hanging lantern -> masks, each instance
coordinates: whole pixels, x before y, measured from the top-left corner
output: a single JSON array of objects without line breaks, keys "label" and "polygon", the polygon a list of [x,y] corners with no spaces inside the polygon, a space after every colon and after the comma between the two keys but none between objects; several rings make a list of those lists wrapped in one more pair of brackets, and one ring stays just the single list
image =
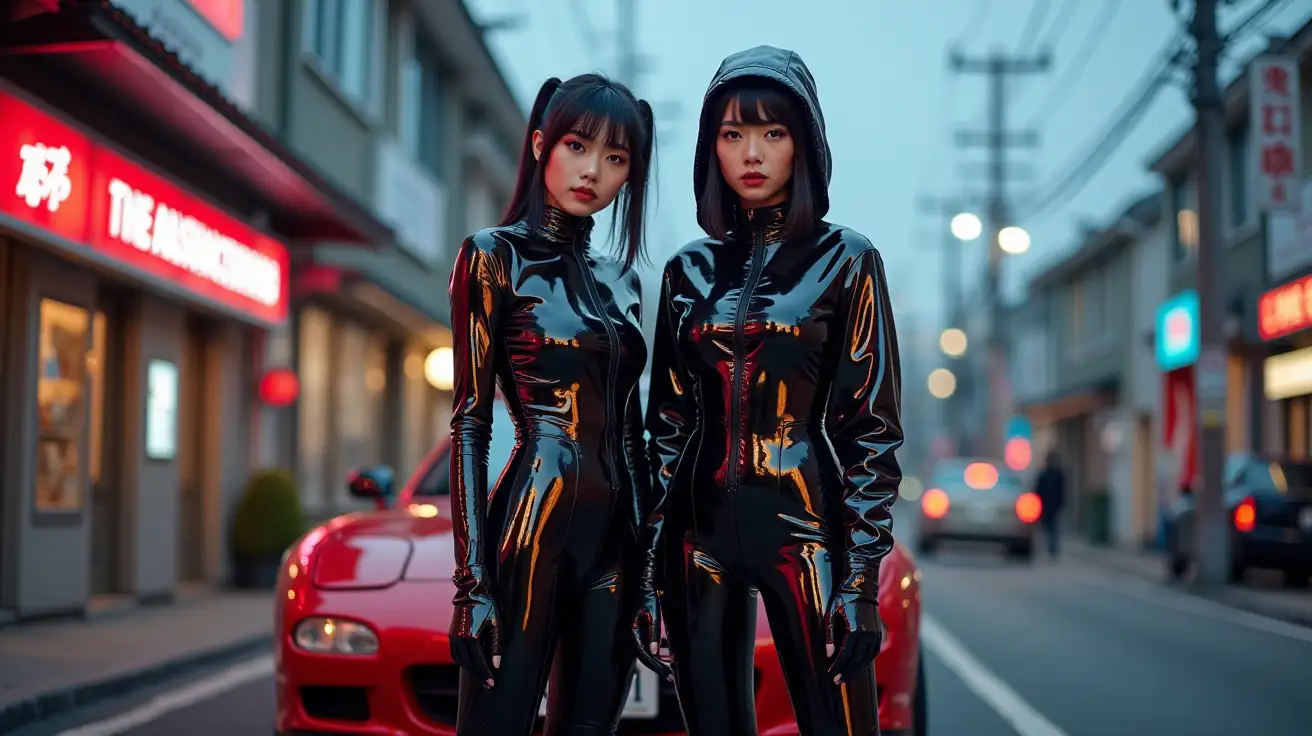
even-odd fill
[{"label": "hanging lantern", "polygon": [[299,394],[299,379],[293,370],[286,368],[276,368],[266,372],[261,379],[259,385],[259,395],[262,402],[272,407],[279,408],[285,407],[295,402]]}]

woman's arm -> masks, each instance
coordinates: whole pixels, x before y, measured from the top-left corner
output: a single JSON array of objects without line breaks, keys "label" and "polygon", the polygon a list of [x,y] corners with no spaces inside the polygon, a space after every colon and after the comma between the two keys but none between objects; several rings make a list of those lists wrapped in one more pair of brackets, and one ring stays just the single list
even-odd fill
[{"label": "woman's arm", "polygon": [[450,630],[451,652],[456,663],[490,686],[493,680],[479,638],[483,633],[489,635],[494,664],[500,655],[498,611],[492,595],[492,579],[484,564],[484,528],[487,498],[487,460],[493,417],[495,374],[495,348],[507,275],[493,239],[476,236],[466,239],[457,254],[449,286],[454,350],[454,393],[451,424],[451,504],[456,565],[454,607]]},{"label": "woman's arm", "polygon": [[680,355],[676,331],[677,324],[672,301],[671,265],[667,265],[663,277],[653,344],[653,358],[651,372],[651,384],[646,422],[650,436],[649,451],[652,467],[651,499],[646,511],[648,532],[648,551],[653,559],[663,526],[665,506],[675,471],[696,424],[698,408],[693,395],[694,383]]},{"label": "woman's arm", "polygon": [[826,426],[843,474],[844,529],[847,569],[874,571],[893,546],[891,511],[902,478],[895,452],[904,440],[900,416],[900,360],[893,315],[882,260],[872,246],[858,255],[846,278],[843,289],[846,299],[841,331],[842,344],[836,352]]}]

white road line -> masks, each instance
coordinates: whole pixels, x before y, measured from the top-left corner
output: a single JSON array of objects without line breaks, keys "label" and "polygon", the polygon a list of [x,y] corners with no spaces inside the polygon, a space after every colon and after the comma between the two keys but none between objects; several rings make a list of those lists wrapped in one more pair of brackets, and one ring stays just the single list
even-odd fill
[{"label": "white road line", "polygon": [[1107,577],[1114,578],[1115,583],[1094,573],[1086,577],[1086,582],[1104,590],[1177,611],[1228,623],[1306,643],[1312,643],[1312,629],[1248,611],[1223,603],[1151,583],[1128,574],[1106,572]]},{"label": "white road line", "polygon": [[977,659],[951,634],[932,617],[922,612],[920,634],[921,643],[943,662],[962,682],[1005,720],[1021,736],[1069,736],[1065,732],[1049,721]]},{"label": "white road line", "polygon": [[263,655],[172,691],[161,694],[134,709],[110,718],[61,732],[58,736],[115,736],[156,720],[170,712],[191,706],[213,698],[223,693],[273,674],[274,666],[272,655]]}]

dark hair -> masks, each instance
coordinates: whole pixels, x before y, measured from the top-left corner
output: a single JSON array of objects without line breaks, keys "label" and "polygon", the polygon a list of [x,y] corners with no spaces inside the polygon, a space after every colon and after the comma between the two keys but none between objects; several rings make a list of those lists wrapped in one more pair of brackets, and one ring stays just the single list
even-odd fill
[{"label": "dark hair", "polygon": [[[628,149],[630,161],[628,178],[617,199],[623,214],[612,219],[612,238],[618,228],[622,232],[618,246],[626,272],[639,260],[646,260],[643,235],[648,179],[653,158],[654,128],[651,106],[644,100],[640,100],[624,85],[598,74],[583,74],[562,83],[558,78],[550,78],[541,87],[530,114],[514,193],[502,221],[503,227],[524,220],[532,231],[541,226],[547,204],[547,194],[544,176],[546,165],[553,149],[566,134],[572,133],[592,140],[606,127],[608,144]],[[541,159],[535,159],[533,152],[533,135],[540,129],[544,138]]]},{"label": "dark hair", "polygon": [[[782,123],[795,141],[792,176],[788,186],[788,212],[784,228],[784,238],[804,237],[815,229],[816,196],[814,189],[814,144],[809,123],[799,101],[781,85],[762,78],[753,78],[730,84],[717,93],[706,108],[711,117],[703,122],[716,131],[731,103],[737,102],[741,123],[749,125]],[[709,135],[705,144],[709,148],[701,153],[706,165],[698,204],[701,217],[700,224],[710,237],[722,241],[726,239],[734,221],[734,211],[738,204],[737,196],[724,180],[719,167],[715,146],[718,135]]]}]

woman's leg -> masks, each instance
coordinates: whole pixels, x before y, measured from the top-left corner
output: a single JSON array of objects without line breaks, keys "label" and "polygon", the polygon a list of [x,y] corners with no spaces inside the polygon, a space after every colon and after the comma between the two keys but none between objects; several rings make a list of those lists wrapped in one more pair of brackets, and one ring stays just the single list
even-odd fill
[{"label": "woman's leg", "polygon": [[626,618],[627,611],[625,581],[618,562],[600,577],[562,590],[557,615],[559,634],[548,690],[545,736],[608,736],[615,733],[629,691],[635,660],[630,622]]},{"label": "woman's leg", "polygon": [[678,694],[688,736],[722,736],[757,733],[755,706],[754,653],[757,599],[748,588],[707,553],[687,542],[666,565],[667,572],[662,609],[669,637]]},{"label": "woman's leg", "polygon": [[822,614],[826,609],[833,582],[829,555],[815,544],[796,544],[784,548],[772,564],[756,566],[761,573],[760,589],[774,642],[779,655],[786,684],[802,736],[878,736],[878,704],[873,665],[840,686],[835,684],[828,668],[832,659],[826,652],[826,632]]}]

